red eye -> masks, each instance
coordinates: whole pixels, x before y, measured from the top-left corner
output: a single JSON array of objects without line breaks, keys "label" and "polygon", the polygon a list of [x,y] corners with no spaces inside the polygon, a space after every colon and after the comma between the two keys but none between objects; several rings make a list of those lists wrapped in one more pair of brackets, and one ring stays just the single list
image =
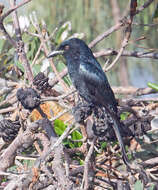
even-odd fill
[{"label": "red eye", "polygon": [[69,50],[70,46],[68,45],[67,44],[64,48],[65,50]]}]

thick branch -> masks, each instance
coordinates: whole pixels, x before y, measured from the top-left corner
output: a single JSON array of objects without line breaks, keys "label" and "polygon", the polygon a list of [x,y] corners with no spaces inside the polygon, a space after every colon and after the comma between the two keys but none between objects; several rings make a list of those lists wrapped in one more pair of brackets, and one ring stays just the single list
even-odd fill
[{"label": "thick branch", "polygon": [[148,88],[139,88],[131,86],[124,87],[120,86],[121,87],[112,87],[112,88],[114,92],[114,93],[118,94],[129,95],[138,96],[145,95],[153,93],[156,93],[156,91],[152,89],[147,87]]}]

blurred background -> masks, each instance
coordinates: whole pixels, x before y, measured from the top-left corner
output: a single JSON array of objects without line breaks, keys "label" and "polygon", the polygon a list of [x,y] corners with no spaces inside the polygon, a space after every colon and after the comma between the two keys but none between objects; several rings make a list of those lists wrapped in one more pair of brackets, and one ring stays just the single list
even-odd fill
[{"label": "blurred background", "polygon": [[[27,16],[35,10],[39,20],[45,20],[49,33],[53,32],[56,27],[60,27],[67,21],[71,21],[71,34],[76,33],[84,33],[84,39],[88,44],[95,38],[100,34],[107,30],[112,26],[115,25],[122,16],[127,14],[128,1],[116,0],[66,0],[68,1],[60,0],[34,0],[18,10],[20,15]],[[112,85],[124,85],[122,86],[132,85],[138,87],[146,87],[148,82],[157,82],[158,78],[157,72],[158,66],[158,60],[156,59],[141,58],[127,57],[121,57],[116,66],[109,71],[107,73],[109,80]],[[134,51],[147,52],[154,48],[157,52],[158,46],[157,38],[158,34],[158,25],[156,25],[157,19],[153,19],[155,14],[157,5],[157,0],[142,12],[134,17],[134,21],[131,38],[126,50],[130,51]],[[116,50],[118,50],[124,35],[123,28],[118,31],[113,33],[98,44],[92,49],[93,53],[102,49],[113,48]],[[115,57],[110,55],[109,57],[99,58],[100,63],[103,65],[109,59],[110,64]],[[7,9],[8,4],[7,0],[1,0],[5,5]],[[138,2],[138,7],[146,1],[144,0]],[[154,23],[156,24],[152,26],[144,26],[144,24],[150,24]],[[135,40],[142,37],[146,38],[143,40],[137,41]],[[9,23],[9,18],[4,21]]]}]

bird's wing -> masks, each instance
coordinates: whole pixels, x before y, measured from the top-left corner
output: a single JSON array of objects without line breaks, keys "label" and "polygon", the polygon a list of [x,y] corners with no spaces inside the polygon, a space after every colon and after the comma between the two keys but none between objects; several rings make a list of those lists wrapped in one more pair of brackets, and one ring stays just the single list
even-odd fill
[{"label": "bird's wing", "polygon": [[88,89],[89,93],[93,95],[93,101],[97,103],[99,105],[105,106],[106,105],[111,105],[113,108],[115,112],[117,108],[116,107],[117,104],[112,90],[109,84],[105,74],[102,69],[101,69],[97,67],[93,64],[88,62],[84,63],[81,63],[80,66],[79,73],[81,77],[85,82]]}]

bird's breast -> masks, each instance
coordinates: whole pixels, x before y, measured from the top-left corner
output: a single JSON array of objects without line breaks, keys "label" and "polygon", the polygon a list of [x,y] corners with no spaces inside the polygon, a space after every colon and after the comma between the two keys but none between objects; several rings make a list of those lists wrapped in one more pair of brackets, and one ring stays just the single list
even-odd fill
[{"label": "bird's breast", "polygon": [[70,62],[67,62],[68,72],[71,80],[74,86],[76,86],[76,84],[79,79],[79,69],[78,65],[73,62],[74,63]]}]

